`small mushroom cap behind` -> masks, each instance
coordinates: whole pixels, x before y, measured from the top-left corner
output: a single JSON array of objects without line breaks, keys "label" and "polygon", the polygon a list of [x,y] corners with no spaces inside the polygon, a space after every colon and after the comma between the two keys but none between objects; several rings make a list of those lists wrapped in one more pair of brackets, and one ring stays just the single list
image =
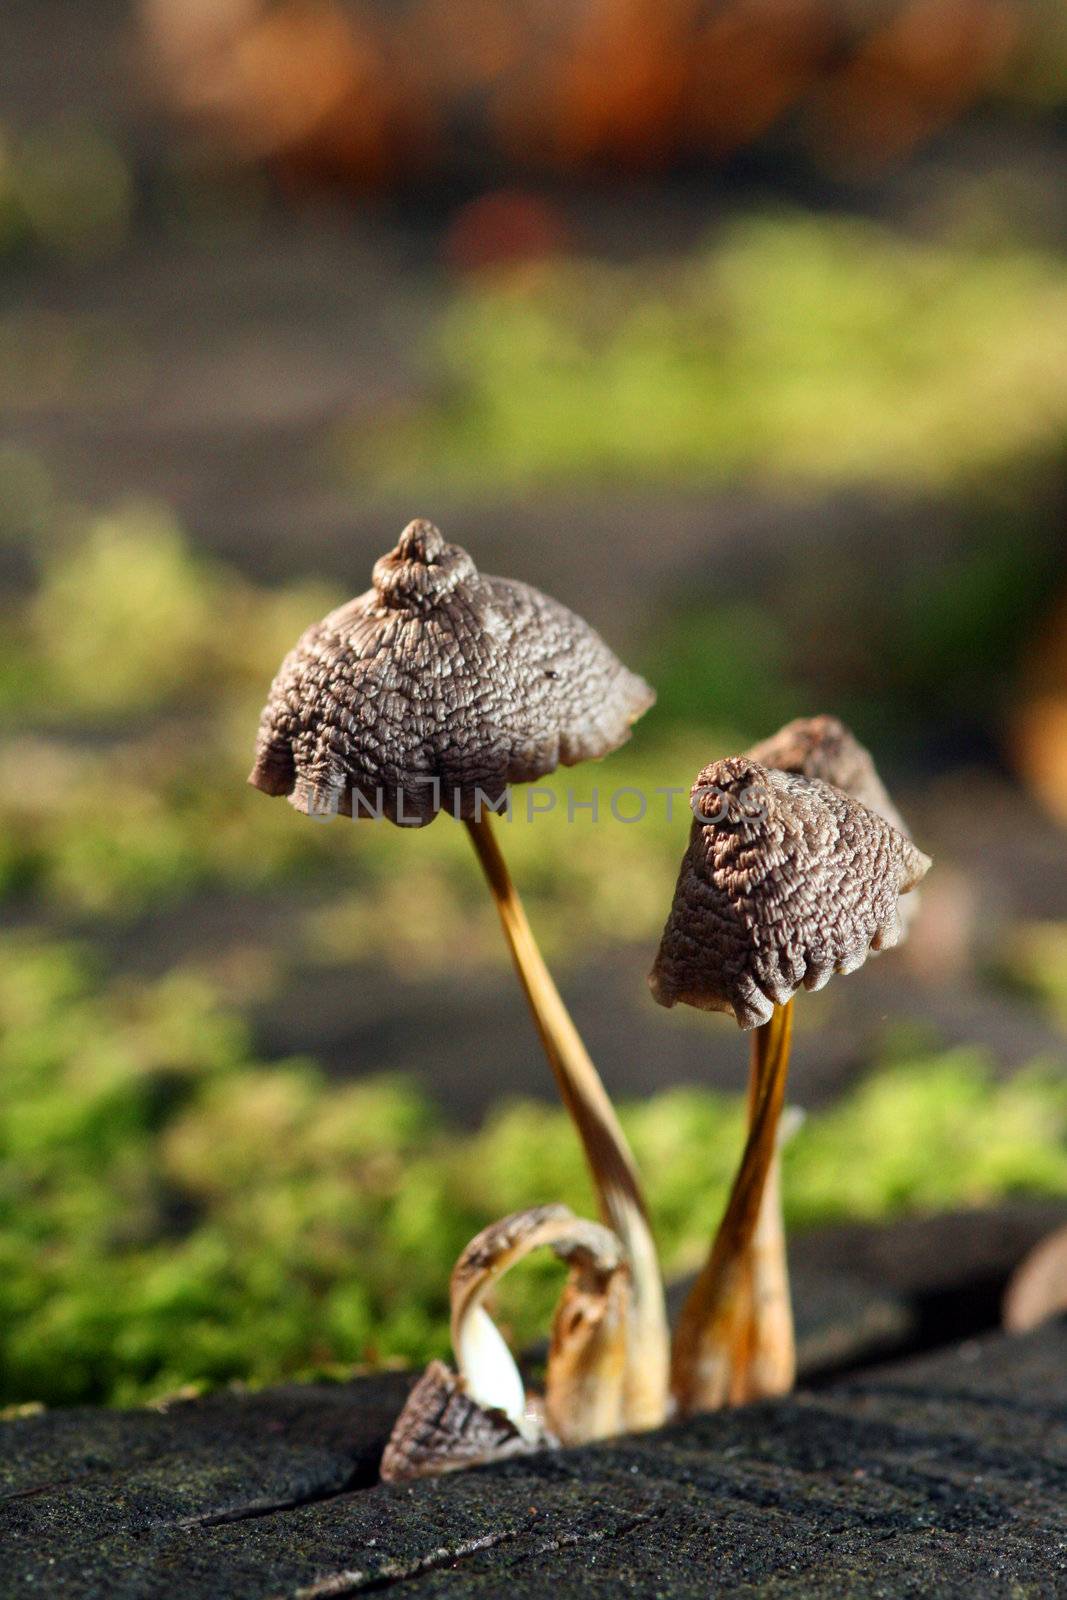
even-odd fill
[{"label": "small mushroom cap behind", "polygon": [[[911,832],[888,793],[870,753],[843,722],[831,715],[822,714],[811,718],[798,718],[782,727],[777,733],[751,747],[747,752],[748,757],[764,766],[810,778],[817,778],[836,787],[881,816],[908,839]],[[906,934],[919,908],[920,896],[916,893],[909,896],[898,908],[902,937]]]},{"label": "small mushroom cap behind", "polygon": [[395,548],[375,564],[372,588],[309,628],[281,665],[262,716],[250,783],[272,795],[287,794],[295,808],[313,815],[382,815],[407,825],[424,826],[442,809],[466,818],[499,801],[509,784],[536,780],[562,766],[605,755],[628,739],[630,726],[655,700],[650,687],[624,667],[594,630],[568,609],[524,583],[479,574],[467,551],[446,542],[433,524],[420,519],[408,524]]},{"label": "small mushroom cap behind", "polygon": [[673,903],[649,982],[656,1000],[668,1007],[680,1001],[703,1009],[733,1012],[742,1029],[758,1026],[802,987],[820,988],[834,972],[850,972],[862,965],[871,950],[892,945],[901,935],[897,901],[925,875],[930,860],[882,816],[826,782],[768,768],[747,757],[733,757],[704,768],[693,787],[694,820]]},{"label": "small mushroom cap behind", "polygon": [[752,746],[746,753],[750,759],[766,767],[824,781],[843,791],[881,816],[900,832],[910,837],[909,831],[885,788],[871,755],[842,721],[832,715],[823,714],[810,718],[798,718],[782,727],[778,732]]}]

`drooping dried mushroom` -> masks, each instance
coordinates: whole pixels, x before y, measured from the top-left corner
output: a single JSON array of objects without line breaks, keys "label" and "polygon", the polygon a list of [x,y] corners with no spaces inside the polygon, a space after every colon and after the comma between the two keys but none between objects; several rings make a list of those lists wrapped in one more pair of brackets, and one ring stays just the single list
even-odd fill
[{"label": "drooping dried mushroom", "polygon": [[[649,982],[658,1001],[732,1013],[742,1028],[754,1030],[747,1145],[711,1252],[683,1310],[674,1345],[671,1385],[681,1410],[706,1409],[791,1387],[794,1366],[791,1315],[777,1188],[776,1153],[791,1039],[791,1001],[800,988],[818,989],[836,972],[853,972],[873,950],[896,944],[904,931],[898,903],[926,873],[930,861],[884,816],[823,779],[771,768],[748,755],[713,763],[701,772],[692,790],[694,819],[671,910]],[[797,747],[797,724],[757,749],[778,759],[788,759]],[[860,747],[839,741],[851,760]]]},{"label": "drooping dried mushroom", "polygon": [[466,550],[448,543],[431,523],[420,519],[409,523],[395,548],[375,563],[372,588],[309,629],[281,665],[262,716],[251,783],[270,795],[287,795],[296,809],[315,816],[384,817],[401,825],[424,826],[443,810],[463,820],[487,878],[516,967],[564,1102],[576,1124],[596,1183],[603,1215],[624,1242],[634,1279],[625,1421],[634,1429],[662,1421],[667,1403],[668,1334],[660,1275],[639,1177],[614,1109],[545,965],[499,849],[490,818],[512,784],[532,781],[562,766],[606,755],[628,738],[631,725],[655,699],[647,684],[626,670],[597,634],[567,608],[523,583],[479,574]]},{"label": "drooping dried mushroom", "polygon": [[[381,1476],[385,1481],[401,1481],[506,1459],[518,1454],[607,1437],[622,1431],[626,1418],[626,1380],[629,1357],[632,1280],[621,1242],[610,1230],[579,1218],[563,1205],[545,1205],[509,1216],[483,1230],[460,1255],[451,1277],[452,1341],[459,1373],[433,1361],[416,1385],[396,1423],[382,1461]],[[511,1267],[544,1245],[569,1264],[570,1272],[553,1321],[544,1398],[527,1395],[519,1369],[483,1303],[493,1286]]]}]

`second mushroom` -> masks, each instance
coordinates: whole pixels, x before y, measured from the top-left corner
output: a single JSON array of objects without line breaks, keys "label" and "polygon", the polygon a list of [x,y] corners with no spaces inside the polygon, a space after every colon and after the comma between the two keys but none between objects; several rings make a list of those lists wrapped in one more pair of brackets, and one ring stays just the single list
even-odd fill
[{"label": "second mushroom", "polygon": [[748,754],[713,763],[701,771],[691,791],[694,819],[674,898],[649,983],[658,1002],[733,1013],[741,1028],[754,1031],[747,1143],[709,1256],[683,1308],[672,1351],[672,1389],[681,1412],[703,1410],[783,1392],[793,1385],[795,1359],[779,1193],[777,1151],[792,1032],[792,1000],[800,989],[820,989],[834,973],[852,972],[874,951],[897,944],[905,928],[899,901],[921,880],[931,863],[907,836],[865,750],[831,717],[792,724]]}]

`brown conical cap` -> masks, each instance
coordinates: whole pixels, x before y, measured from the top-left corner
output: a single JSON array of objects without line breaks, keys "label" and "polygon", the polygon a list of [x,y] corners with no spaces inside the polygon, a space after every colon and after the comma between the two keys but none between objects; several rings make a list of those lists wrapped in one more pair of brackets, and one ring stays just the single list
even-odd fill
[{"label": "brown conical cap", "polygon": [[742,755],[706,766],[693,786],[694,819],[672,906],[649,982],[660,1004],[688,1003],[703,1009],[732,1011],[743,1029],[762,1024],[801,987],[820,988],[833,973],[856,970],[872,950],[894,944],[901,934],[897,903],[928,871],[930,860],[882,816],[826,782],[768,768]]},{"label": "brown conical cap", "polygon": [[539,1437],[525,1436],[503,1411],[482,1405],[468,1394],[462,1380],[441,1361],[432,1361],[415,1386],[392,1431],[380,1465],[380,1477],[387,1482],[402,1482],[529,1454],[552,1445],[553,1441],[547,1434]]}]

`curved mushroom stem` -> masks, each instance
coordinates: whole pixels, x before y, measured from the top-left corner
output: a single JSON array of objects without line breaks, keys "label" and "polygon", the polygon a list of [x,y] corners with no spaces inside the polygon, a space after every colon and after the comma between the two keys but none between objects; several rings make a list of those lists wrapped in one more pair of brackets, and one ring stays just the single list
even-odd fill
[{"label": "curved mushroom stem", "polygon": [[632,1281],[620,1239],[611,1230],[575,1216],[566,1206],[556,1204],[516,1213],[486,1228],[467,1246],[454,1267],[451,1285],[451,1338],[461,1378],[469,1395],[484,1407],[502,1409],[520,1431],[533,1438],[540,1429],[539,1420],[529,1412],[521,1376],[497,1327],[484,1308],[484,1300],[501,1276],[535,1250],[548,1245],[571,1269],[554,1317],[546,1374],[545,1419],[552,1436],[569,1445],[616,1435],[624,1430]]},{"label": "curved mushroom stem", "polygon": [[621,1239],[630,1266],[634,1291],[625,1390],[624,1424],[630,1430],[650,1429],[665,1421],[668,1402],[669,1336],[661,1274],[642,1189],[633,1156],[604,1086],[543,960],[486,814],[465,823],[494,898],[513,960],[564,1103],[578,1131],[595,1184],[602,1217]]},{"label": "curved mushroom stem", "polygon": [[787,1391],[792,1386],[795,1357],[779,1185],[778,1134],[788,1068],[792,1028],[792,1001],[776,1010],[754,1036],[749,1098],[749,1132],[742,1160],[708,1258],[685,1303],[675,1337],[672,1367],[672,1389],[681,1412],[709,1410]]}]

